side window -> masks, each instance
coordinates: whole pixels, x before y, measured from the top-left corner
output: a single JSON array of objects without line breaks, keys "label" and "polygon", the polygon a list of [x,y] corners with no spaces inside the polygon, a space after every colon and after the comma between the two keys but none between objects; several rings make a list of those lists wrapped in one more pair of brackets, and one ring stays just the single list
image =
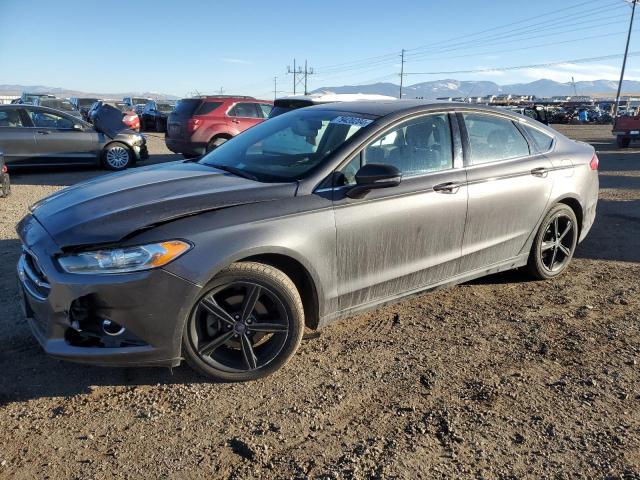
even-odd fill
[{"label": "side window", "polygon": [[29,115],[35,127],[40,128],[73,129],[74,122],[68,118],[46,112],[31,111],[30,109]]},{"label": "side window", "polygon": [[258,104],[263,118],[268,118],[273,108],[273,106],[268,104]]},{"label": "side window", "polygon": [[228,114],[231,116],[249,118],[261,118],[261,115],[259,114],[255,103],[237,103]]},{"label": "side window", "polygon": [[463,113],[464,120],[469,140],[471,164],[481,164],[529,155],[528,143],[512,121],[506,118],[483,114]]},{"label": "side window", "polygon": [[18,128],[24,126],[18,109],[8,109],[4,110],[0,110],[0,127]]},{"label": "side window", "polygon": [[355,183],[355,174],[360,167],[367,163],[375,163],[392,165],[400,170],[404,178],[453,168],[453,154],[450,124],[447,114],[435,114],[424,116],[405,122],[383,134],[368,145],[363,152],[341,169],[339,179],[339,184],[348,185]]},{"label": "side window", "polygon": [[[210,113],[215,110],[222,105],[222,102],[207,102],[205,101],[197,108],[195,113],[193,114],[196,115],[206,115]],[[229,115],[233,116],[231,112],[229,112]]]},{"label": "side window", "polygon": [[532,140],[533,142],[533,146],[536,152],[543,153],[548,151],[551,147],[553,143],[553,137],[537,129],[523,123],[521,123],[521,127],[525,130]]}]

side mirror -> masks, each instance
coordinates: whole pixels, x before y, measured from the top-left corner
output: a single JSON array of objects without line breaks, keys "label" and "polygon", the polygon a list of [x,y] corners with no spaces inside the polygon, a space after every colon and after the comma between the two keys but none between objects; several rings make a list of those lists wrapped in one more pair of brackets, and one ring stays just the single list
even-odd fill
[{"label": "side mirror", "polygon": [[402,173],[397,168],[391,165],[381,164],[366,164],[358,170],[355,176],[356,184],[347,192],[347,196],[351,198],[362,198],[371,190],[376,189],[393,187],[398,186],[401,182]]},{"label": "side mirror", "polygon": [[73,130],[78,131],[84,131],[84,127],[80,124],[74,124],[73,126]]}]

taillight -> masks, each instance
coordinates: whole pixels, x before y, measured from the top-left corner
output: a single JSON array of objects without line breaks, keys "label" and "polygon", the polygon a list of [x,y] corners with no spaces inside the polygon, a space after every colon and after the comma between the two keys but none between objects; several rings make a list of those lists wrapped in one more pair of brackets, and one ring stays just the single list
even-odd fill
[{"label": "taillight", "polygon": [[188,121],[187,126],[187,130],[190,134],[191,133],[195,132],[201,125],[203,120],[195,118],[190,118]]},{"label": "taillight", "polygon": [[594,153],[589,165],[590,165],[591,170],[597,170],[599,165],[599,160],[597,154]]}]

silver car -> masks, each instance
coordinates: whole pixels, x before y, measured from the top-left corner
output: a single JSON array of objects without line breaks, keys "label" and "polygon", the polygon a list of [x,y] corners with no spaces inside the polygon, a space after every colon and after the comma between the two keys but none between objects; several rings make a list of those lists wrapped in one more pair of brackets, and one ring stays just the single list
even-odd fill
[{"label": "silver car", "polygon": [[329,104],[291,111],[251,128],[199,160],[161,164],[107,176],[68,188],[38,203],[17,227],[24,249],[18,268],[33,332],[48,353],[56,357],[105,365],[177,365],[184,359],[198,371],[211,378],[236,381],[260,378],[282,367],[298,348],[305,326],[316,330],[335,320],[416,293],[523,266],[539,279],[552,279],[566,271],[578,242],[585,238],[594,221],[598,196],[598,160],[591,146],[571,140],[532,119],[504,111],[461,104],[433,104],[404,100]]},{"label": "silver car", "polygon": [[0,105],[0,150],[4,151],[6,163],[11,169],[18,167],[73,165],[100,165],[109,170],[122,170],[131,166],[137,161],[148,159],[146,139],[141,135],[128,129],[122,122],[122,113],[114,107],[105,105],[101,107],[94,126],[79,118],[63,111],[41,106],[17,104],[13,105]]}]

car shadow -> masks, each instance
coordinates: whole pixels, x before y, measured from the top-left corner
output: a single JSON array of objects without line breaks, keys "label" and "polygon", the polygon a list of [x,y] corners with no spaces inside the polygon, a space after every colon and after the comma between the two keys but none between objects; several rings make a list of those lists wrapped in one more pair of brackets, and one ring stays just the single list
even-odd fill
[{"label": "car shadow", "polygon": [[[13,185],[37,185],[60,186],[68,186],[113,172],[111,172],[97,166],[85,165],[70,165],[58,167],[49,167],[45,166],[39,167],[10,168],[10,180]],[[179,160],[183,160],[184,156],[177,154],[151,154],[148,160],[138,162],[128,170],[133,172],[137,168]]]}]

